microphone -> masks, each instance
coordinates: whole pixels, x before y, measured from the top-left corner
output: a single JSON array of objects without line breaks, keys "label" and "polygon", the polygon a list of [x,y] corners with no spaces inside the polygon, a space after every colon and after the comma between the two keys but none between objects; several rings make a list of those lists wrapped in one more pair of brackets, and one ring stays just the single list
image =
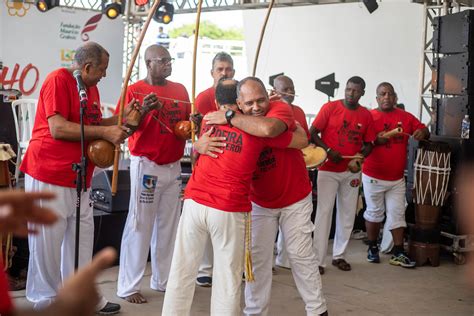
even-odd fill
[{"label": "microphone", "polygon": [[78,92],[79,94],[80,103],[87,102],[88,100],[86,89],[81,76],[81,71],[79,70],[75,70],[73,73],[74,78],[76,79]]}]

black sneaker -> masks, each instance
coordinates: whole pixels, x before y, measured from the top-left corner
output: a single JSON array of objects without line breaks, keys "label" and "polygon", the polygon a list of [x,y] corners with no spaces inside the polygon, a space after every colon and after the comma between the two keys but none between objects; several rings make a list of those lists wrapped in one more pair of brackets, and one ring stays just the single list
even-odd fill
[{"label": "black sneaker", "polygon": [[367,260],[368,262],[375,263],[380,263],[379,250],[379,249],[375,247],[376,248],[369,247],[368,251]]},{"label": "black sneaker", "polygon": [[400,266],[404,268],[415,268],[416,264],[416,262],[411,260],[405,253],[401,253],[396,256],[397,255],[392,255],[392,256],[389,262],[391,265]]},{"label": "black sneaker", "polygon": [[208,277],[204,276],[206,277],[198,277],[196,280],[196,284],[202,287],[211,287],[212,285],[212,277]]},{"label": "black sneaker", "polygon": [[121,307],[120,305],[115,303],[107,302],[107,303],[104,308],[103,308],[95,313],[97,314],[102,315],[111,315],[119,313]]}]

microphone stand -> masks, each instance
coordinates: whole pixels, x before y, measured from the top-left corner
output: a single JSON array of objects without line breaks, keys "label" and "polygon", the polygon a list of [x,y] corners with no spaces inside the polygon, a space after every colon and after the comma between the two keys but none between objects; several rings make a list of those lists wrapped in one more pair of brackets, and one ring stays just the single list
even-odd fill
[{"label": "microphone stand", "polygon": [[77,272],[79,261],[79,247],[80,225],[81,191],[87,192],[86,180],[87,160],[85,154],[85,147],[84,124],[84,115],[87,104],[87,96],[82,95],[80,87],[78,85],[80,104],[80,132],[81,154],[81,159],[79,163],[73,163],[72,168],[76,173],[76,190],[77,194],[76,205],[76,219],[75,242],[75,253],[74,268]]}]

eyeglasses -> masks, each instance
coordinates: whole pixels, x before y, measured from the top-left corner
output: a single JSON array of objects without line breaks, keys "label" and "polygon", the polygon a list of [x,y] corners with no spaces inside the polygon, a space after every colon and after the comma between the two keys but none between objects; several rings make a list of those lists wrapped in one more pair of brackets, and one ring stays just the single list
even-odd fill
[{"label": "eyeglasses", "polygon": [[151,58],[150,61],[155,61],[159,63],[160,64],[165,65],[173,63],[175,59],[173,58],[162,58],[156,57],[158,58]]}]

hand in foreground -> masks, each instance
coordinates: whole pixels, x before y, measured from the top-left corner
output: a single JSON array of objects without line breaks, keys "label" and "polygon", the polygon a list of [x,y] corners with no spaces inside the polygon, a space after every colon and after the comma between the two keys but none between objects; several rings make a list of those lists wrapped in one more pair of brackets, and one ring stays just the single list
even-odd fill
[{"label": "hand in foreground", "polygon": [[55,301],[47,308],[42,311],[47,315],[90,316],[95,315],[96,307],[99,301],[99,296],[96,285],[96,279],[101,272],[112,265],[117,256],[116,252],[113,248],[109,247],[102,250],[94,256],[91,263],[84,267],[78,270],[78,272],[66,280],[63,287],[59,291]]},{"label": "hand in foreground", "polygon": [[160,110],[163,106],[161,102],[159,100],[155,93],[151,93],[144,97],[143,102],[141,109],[141,111],[143,115],[153,110]]},{"label": "hand in foreground", "polygon": [[12,191],[4,191],[0,193],[0,232],[5,233],[12,233],[19,236],[25,237],[29,233],[37,233],[33,230],[28,230],[27,226],[27,222],[47,225],[52,224],[57,220],[57,216],[51,209],[39,206],[37,202],[42,199],[45,200],[50,200],[55,198],[55,194],[51,192],[27,192],[10,190]]}]

